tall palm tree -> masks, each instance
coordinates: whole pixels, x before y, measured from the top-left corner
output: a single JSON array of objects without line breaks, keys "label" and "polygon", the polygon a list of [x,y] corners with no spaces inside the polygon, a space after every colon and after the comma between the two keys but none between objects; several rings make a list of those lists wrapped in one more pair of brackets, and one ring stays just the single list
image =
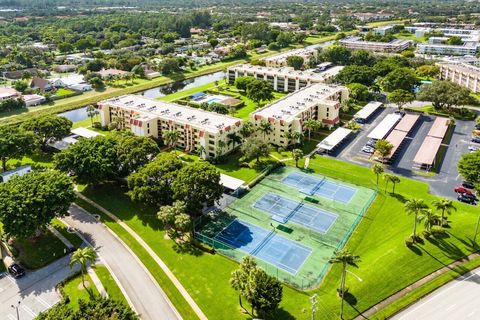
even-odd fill
[{"label": "tall palm tree", "polygon": [[204,146],[200,144],[198,144],[197,147],[197,154],[200,155],[198,156],[202,158],[203,156],[206,152],[206,150]]},{"label": "tall palm tree", "polygon": [[303,151],[300,149],[295,149],[293,150],[292,151],[292,156],[295,161],[295,164],[297,168],[298,166],[298,162],[304,155]]},{"label": "tall palm tree", "polygon": [[273,130],[272,124],[270,122],[263,120],[262,120],[257,130],[262,133],[263,133],[264,139],[266,139],[266,135],[271,133]]},{"label": "tall palm tree", "polygon": [[303,126],[308,132],[308,136],[309,142],[311,139],[311,131],[313,131],[317,130],[321,127],[321,123],[317,120],[311,118],[304,121]]},{"label": "tall palm tree", "polygon": [[91,263],[92,264],[94,263],[97,256],[97,254],[95,250],[91,247],[87,247],[83,248],[80,248],[75,251],[72,255],[70,261],[70,268],[72,268],[79,263],[81,271],[82,283],[83,287],[85,288],[84,278],[86,270],[87,270],[87,263]]},{"label": "tall palm tree", "polygon": [[391,182],[392,182],[393,186],[392,191],[393,195],[395,192],[395,186],[396,184],[401,182],[400,178],[398,176],[390,174],[388,174],[388,173],[384,175],[384,179],[386,182],[385,192],[387,189],[388,183]]},{"label": "tall palm tree", "polygon": [[233,144],[233,149],[235,149],[236,145],[241,143],[242,139],[241,138],[237,133],[233,132],[227,134],[228,141],[228,145]]},{"label": "tall palm tree", "polygon": [[244,122],[243,126],[239,129],[239,133],[242,137],[244,140],[252,135],[255,130],[252,123],[248,121],[246,122]]},{"label": "tall palm tree", "polygon": [[217,156],[221,156],[223,153],[223,149],[225,148],[226,144],[223,140],[220,140],[218,141]]},{"label": "tall palm tree", "polygon": [[412,239],[414,243],[416,240],[416,228],[419,215],[425,210],[428,209],[428,205],[425,203],[423,199],[417,199],[413,199],[407,200],[404,205],[407,215],[414,215],[414,222]]},{"label": "tall palm tree", "polygon": [[345,283],[346,274],[348,265],[356,266],[357,263],[361,261],[359,256],[351,253],[346,249],[342,249],[338,251],[335,251],[334,255],[329,262],[333,264],[336,263],[342,263],[342,269],[341,280],[339,289],[339,293],[341,297],[341,311],[340,318],[343,319],[343,311]]},{"label": "tall palm tree", "polygon": [[379,181],[379,177],[383,172],[384,174],[384,169],[382,165],[377,163],[378,164],[374,164],[372,168],[373,173],[376,175],[376,182],[378,188]]},{"label": "tall palm tree", "polygon": [[89,116],[91,120],[91,124],[93,127],[93,120],[95,116],[99,114],[99,111],[92,105],[88,105],[86,110],[87,112],[88,118]]},{"label": "tall palm tree", "polygon": [[441,211],[441,226],[444,226],[445,216],[445,212],[449,215],[453,212],[451,211],[456,211],[457,209],[454,205],[452,200],[445,199],[441,199],[439,200],[434,200],[432,203],[435,209]]},{"label": "tall palm tree", "polygon": [[430,209],[424,209],[420,214],[418,218],[419,218],[419,221],[424,221],[424,226],[426,231],[430,232],[432,228],[438,221],[440,217],[436,214]]},{"label": "tall palm tree", "polygon": [[176,130],[169,130],[164,133],[163,133],[162,137],[166,144],[171,147],[175,152],[176,145],[180,137],[180,133]]}]

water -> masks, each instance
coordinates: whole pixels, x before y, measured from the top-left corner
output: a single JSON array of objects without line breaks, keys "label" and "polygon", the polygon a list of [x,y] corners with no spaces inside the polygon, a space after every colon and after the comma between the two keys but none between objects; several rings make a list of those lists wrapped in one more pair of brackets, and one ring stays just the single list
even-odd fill
[{"label": "water", "polygon": [[87,107],[81,107],[83,108],[76,109],[62,113],[58,114],[58,116],[61,116],[66,118],[73,122],[76,122],[81,121],[88,118]]},{"label": "water", "polygon": [[147,98],[154,99],[170,94],[174,93],[181,90],[185,90],[195,88],[212,82],[221,80],[225,78],[225,72],[222,71],[210,74],[201,76],[194,78],[181,81],[175,82],[171,84],[161,86],[154,88],[139,93],[137,94]]}]

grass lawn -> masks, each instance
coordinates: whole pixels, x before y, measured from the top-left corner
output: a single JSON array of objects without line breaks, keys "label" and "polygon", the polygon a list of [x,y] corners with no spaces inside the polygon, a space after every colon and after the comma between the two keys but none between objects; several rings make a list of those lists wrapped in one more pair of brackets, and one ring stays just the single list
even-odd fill
[{"label": "grass lawn", "polygon": [[49,153],[38,152],[28,156],[24,156],[22,159],[9,159],[7,162],[7,169],[12,169],[22,165],[32,165],[50,168],[51,167],[53,166],[52,159],[52,155],[53,154]]},{"label": "grass lawn", "polygon": [[418,37],[414,35],[416,34],[408,34],[398,33],[394,35],[396,37],[394,38],[405,40],[411,40],[418,43],[426,43],[429,41],[423,37]]},{"label": "grass lawn", "polygon": [[[85,276],[85,283],[87,288],[82,287],[82,280],[80,272],[79,274],[72,278],[67,281],[63,287],[65,295],[69,297],[70,301],[69,304],[72,309],[78,310],[79,306],[78,302],[81,299],[85,301],[89,300],[91,295],[100,295],[89,275],[87,273]],[[88,281],[89,285],[86,285]]]},{"label": "grass lawn", "polygon": [[76,92],[74,91],[69,89],[63,88],[59,88],[59,90],[58,88],[56,92],[55,90],[55,96],[61,97],[64,96],[68,95],[73,94]]},{"label": "grass lawn", "polygon": [[115,281],[106,266],[100,264],[96,264],[93,268],[98,277],[102,283],[104,287],[110,298],[118,301],[122,301],[124,304],[129,305],[125,297]]},{"label": "grass lawn", "polygon": [[[322,133],[318,133],[316,137],[313,137],[313,133],[312,135],[312,139],[308,141],[308,136],[301,148],[305,156],[314,150],[317,145],[322,139],[328,135]],[[277,150],[273,149],[270,154],[276,158],[279,159],[285,159],[292,158],[292,150],[287,150],[279,152],[277,148]],[[320,137],[320,139],[317,138]]]},{"label": "grass lawn", "polygon": [[18,253],[18,259],[22,265],[29,269],[37,269],[46,265],[63,256],[68,252],[66,246],[54,234],[47,230],[39,237],[25,240],[16,240],[13,245]]},{"label": "grass lawn", "polygon": [[74,233],[69,233],[67,230],[68,227],[62,222],[59,220],[55,218],[50,224],[52,226],[58,231],[77,248],[79,248],[83,242],[84,241]]}]

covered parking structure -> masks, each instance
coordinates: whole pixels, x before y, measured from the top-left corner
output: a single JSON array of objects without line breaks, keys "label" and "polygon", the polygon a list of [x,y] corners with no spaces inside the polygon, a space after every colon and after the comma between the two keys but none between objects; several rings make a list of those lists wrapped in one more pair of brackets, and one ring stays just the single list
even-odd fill
[{"label": "covered parking structure", "polygon": [[317,145],[317,149],[319,152],[323,152],[328,153],[334,151],[352,132],[352,130],[340,127],[341,128],[338,128],[322,141]]},{"label": "covered parking structure", "polygon": [[371,139],[377,140],[384,139],[392,130],[400,120],[401,120],[402,116],[398,114],[389,114],[369,133],[367,137]]},{"label": "covered parking structure", "polygon": [[437,117],[434,122],[422,144],[416,155],[414,159],[414,168],[429,170],[435,165],[437,157],[438,151],[447,132],[449,127],[449,119],[441,117]]},{"label": "covered parking structure", "polygon": [[395,130],[403,131],[407,133],[408,134],[414,127],[420,117],[420,115],[416,114],[406,114],[395,127]]},{"label": "covered parking structure", "polygon": [[384,159],[388,162],[391,162],[395,157],[400,148],[404,141],[407,136],[408,132],[394,129],[387,137],[386,140],[393,146],[390,152],[390,154]]},{"label": "covered parking structure", "polygon": [[371,101],[373,102],[370,102],[366,105],[353,116],[354,120],[358,123],[362,124],[367,122],[370,117],[381,107],[382,107],[383,103],[375,101]]}]

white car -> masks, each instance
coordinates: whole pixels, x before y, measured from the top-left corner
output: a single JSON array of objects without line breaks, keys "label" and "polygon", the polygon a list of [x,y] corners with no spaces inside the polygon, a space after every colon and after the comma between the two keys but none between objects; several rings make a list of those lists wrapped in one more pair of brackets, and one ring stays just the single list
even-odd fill
[{"label": "white car", "polygon": [[472,145],[469,145],[468,148],[468,150],[472,152],[476,151],[480,149],[480,147]]},{"label": "white car", "polygon": [[364,146],[362,149],[363,152],[372,154],[373,152],[374,154],[375,149],[369,146]]}]

